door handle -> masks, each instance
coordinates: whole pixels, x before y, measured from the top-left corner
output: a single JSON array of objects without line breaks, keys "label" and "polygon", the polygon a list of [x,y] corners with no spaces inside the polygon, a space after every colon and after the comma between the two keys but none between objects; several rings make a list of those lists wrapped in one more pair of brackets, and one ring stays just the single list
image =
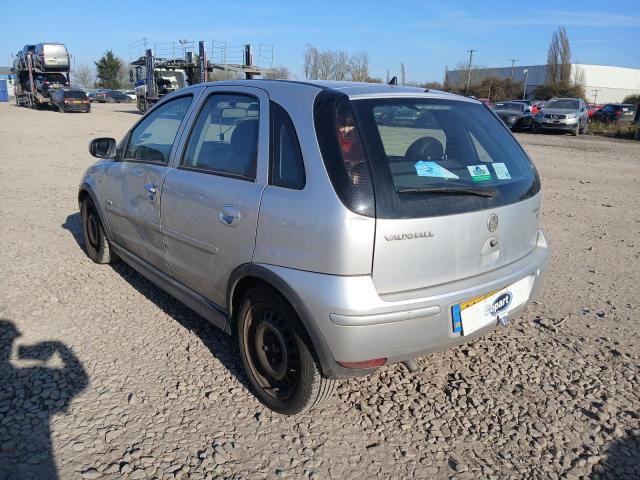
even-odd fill
[{"label": "door handle", "polygon": [[156,185],[152,184],[145,184],[143,188],[147,191],[150,202],[154,202],[157,191],[156,189]]},{"label": "door handle", "polygon": [[219,215],[220,220],[223,224],[227,226],[234,227],[239,223],[241,218],[241,214],[237,207],[233,205],[224,205],[224,206]]}]

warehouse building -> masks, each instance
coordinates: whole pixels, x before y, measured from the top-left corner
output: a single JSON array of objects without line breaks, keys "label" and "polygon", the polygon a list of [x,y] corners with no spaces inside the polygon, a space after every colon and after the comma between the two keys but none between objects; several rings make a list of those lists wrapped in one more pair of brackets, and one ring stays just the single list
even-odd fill
[{"label": "warehouse building", "polygon": [[[586,102],[601,103],[613,103],[620,102],[627,96],[633,94],[640,94],[640,69],[608,66],[581,64],[572,64],[571,75],[572,80],[580,79],[585,88]],[[547,76],[547,65],[531,65],[525,66],[490,68],[472,69],[470,81],[472,85],[480,82],[486,78],[498,78],[503,79],[512,77],[516,81],[526,82],[526,94],[529,99],[534,88],[545,83]],[[446,71],[444,80],[450,85],[466,85],[468,69]]]},{"label": "warehouse building", "polygon": [[12,73],[11,75],[10,67],[0,66],[0,101],[6,102],[13,97],[14,90],[13,88],[14,82]]}]

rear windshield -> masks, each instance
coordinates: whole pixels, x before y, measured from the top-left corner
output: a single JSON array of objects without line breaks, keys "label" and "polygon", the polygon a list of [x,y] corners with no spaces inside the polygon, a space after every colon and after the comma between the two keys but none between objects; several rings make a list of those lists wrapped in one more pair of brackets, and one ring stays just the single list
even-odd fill
[{"label": "rear windshield", "polygon": [[67,98],[86,99],[86,94],[82,91],[65,91],[63,95]]},{"label": "rear windshield", "polygon": [[578,110],[579,106],[579,102],[576,100],[553,100],[548,102],[545,106],[545,108],[550,109]]},{"label": "rear windshield", "polygon": [[525,105],[521,103],[513,102],[499,102],[501,103],[496,103],[494,109],[497,110],[506,110],[523,111],[525,107]]},{"label": "rear windshield", "polygon": [[539,181],[533,165],[521,147],[496,116],[483,105],[468,101],[425,98],[382,98],[351,101],[372,169],[377,216],[384,218],[413,218],[451,214],[497,207],[525,199],[539,192]]},{"label": "rear windshield", "polygon": [[44,54],[48,56],[61,57],[65,57],[67,54],[66,48],[64,45],[56,44],[45,44],[43,47]]}]

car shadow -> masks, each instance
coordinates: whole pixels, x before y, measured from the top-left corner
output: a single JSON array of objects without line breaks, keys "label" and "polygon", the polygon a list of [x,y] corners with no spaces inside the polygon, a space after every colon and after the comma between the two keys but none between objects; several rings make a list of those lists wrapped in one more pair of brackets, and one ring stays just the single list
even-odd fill
[{"label": "car shadow", "polygon": [[115,110],[115,112],[121,113],[125,113],[138,115],[142,115],[141,112],[140,113],[137,109],[135,110]]},{"label": "car shadow", "polygon": [[184,328],[198,337],[214,357],[219,360],[228,371],[248,390],[252,392],[252,388],[245,374],[235,337],[228,335],[204,318],[151,282],[126,263],[120,261],[111,265],[114,271],[118,274],[134,288],[152,302],[161,310]]},{"label": "car shadow", "polygon": [[[229,372],[237,378],[242,385],[252,392],[251,386],[245,374],[235,339],[223,332],[207,320],[167,293],[148,280],[124,262],[120,261],[111,265],[114,271],[120,275],[129,284],[153,303],[166,314],[186,329],[198,336],[214,357],[218,359]],[[68,216],[62,228],[69,231],[80,248],[84,249],[80,213],[73,213]]]},{"label": "car shadow", "polygon": [[[58,475],[52,448],[50,422],[53,415],[65,412],[72,399],[86,388],[89,383],[89,378],[81,362],[65,344],[59,341],[51,340],[28,345],[19,345],[14,358],[21,362],[29,362],[28,366],[18,367],[11,360],[15,342],[22,335],[11,320],[0,318],[0,479],[22,479],[26,478],[57,479]],[[50,366],[53,358],[56,366]]]},{"label": "car shadow", "polygon": [[[140,293],[150,300],[160,309],[185,328],[196,335],[209,350],[240,383],[250,391],[251,385],[246,377],[235,338],[228,335],[185,305],[148,280],[135,270],[124,262],[121,261],[110,265],[115,272]],[[80,218],[80,213],[71,213],[61,227],[69,231],[80,248],[84,251],[84,241],[82,237],[82,224]]]},{"label": "car shadow", "polygon": [[63,229],[69,231],[72,235],[79,247],[83,248],[84,244],[83,240],[82,233],[81,217],[79,212],[71,214],[66,218],[65,223],[61,225]]},{"label": "car shadow", "polygon": [[[589,478],[592,480],[601,480],[613,478],[619,480],[633,480],[640,478],[640,433],[636,430],[628,430],[624,437],[618,439],[611,444],[607,450],[606,456],[597,464],[593,467]],[[636,415],[635,412],[627,412]]]}]

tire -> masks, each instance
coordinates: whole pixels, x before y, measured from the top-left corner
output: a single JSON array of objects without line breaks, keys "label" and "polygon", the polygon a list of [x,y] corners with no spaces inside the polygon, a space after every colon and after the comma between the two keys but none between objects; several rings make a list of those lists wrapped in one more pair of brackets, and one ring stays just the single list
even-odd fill
[{"label": "tire", "polygon": [[81,212],[82,228],[85,250],[90,259],[96,263],[101,264],[113,263],[117,259],[105,234],[101,219],[90,197],[88,195],[82,202]]},{"label": "tire", "polygon": [[538,126],[537,125],[535,121],[533,121],[530,128],[531,133],[535,134],[539,132]]},{"label": "tire", "polygon": [[286,415],[294,415],[318,406],[330,398],[334,392],[338,381],[322,377],[317,359],[310,342],[295,312],[283,296],[271,288],[260,285],[249,290],[242,300],[237,316],[237,330],[240,353],[246,374],[259,400],[273,411]]}]

